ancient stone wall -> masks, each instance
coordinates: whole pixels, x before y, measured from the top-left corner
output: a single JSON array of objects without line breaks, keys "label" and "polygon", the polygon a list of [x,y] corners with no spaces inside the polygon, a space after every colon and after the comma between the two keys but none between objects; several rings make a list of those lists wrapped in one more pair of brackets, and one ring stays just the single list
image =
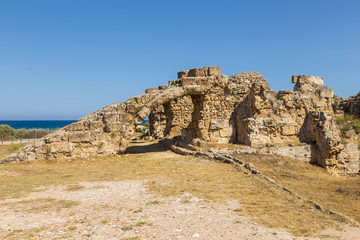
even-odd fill
[{"label": "ancient stone wall", "polygon": [[[178,72],[178,79],[169,81],[167,85],[162,85],[157,88],[147,89],[145,94],[136,96],[122,103],[115,103],[89,115],[72,124],[22,148],[16,153],[5,158],[2,162],[19,161],[52,160],[71,159],[123,153],[136,128],[149,115],[150,133],[156,137],[172,137],[180,135],[183,141],[190,142],[195,140],[214,144],[229,143],[240,143],[256,148],[270,147],[277,148],[289,145],[296,146],[302,142],[311,145],[312,153],[311,160],[331,171],[342,173],[359,173],[359,151],[358,146],[359,136],[354,133],[350,137],[342,134],[338,125],[334,123],[334,106],[338,106],[338,98],[334,98],[333,90],[323,85],[324,81],[321,77],[301,75],[294,75],[291,80],[295,85],[293,91],[286,90],[277,92],[271,90],[269,85],[259,73],[247,72],[236,74],[229,78],[220,72],[220,67],[204,67]],[[358,114],[358,96],[344,101],[343,108],[348,112]]]},{"label": "ancient stone wall", "polygon": [[354,115],[360,118],[360,91],[357,95],[353,96],[352,96],[348,99],[342,100],[339,105],[339,109],[345,112],[346,113]]},{"label": "ancient stone wall", "polygon": [[300,139],[311,144],[311,162],[318,164],[332,172],[343,174],[355,174],[359,173],[360,167],[359,163],[360,153],[357,142],[346,142],[345,139],[341,137],[341,132],[333,118],[333,116],[329,116],[326,112],[311,111],[307,116],[300,132]]},{"label": "ancient stone wall", "polygon": [[179,99],[175,99],[157,108],[153,109],[149,117],[149,121],[150,125],[149,129],[152,136],[156,138],[166,137],[171,138],[180,135],[183,128],[187,128],[190,123],[192,118],[192,114],[194,110],[194,106],[192,102],[192,98],[189,96],[185,96]]}]

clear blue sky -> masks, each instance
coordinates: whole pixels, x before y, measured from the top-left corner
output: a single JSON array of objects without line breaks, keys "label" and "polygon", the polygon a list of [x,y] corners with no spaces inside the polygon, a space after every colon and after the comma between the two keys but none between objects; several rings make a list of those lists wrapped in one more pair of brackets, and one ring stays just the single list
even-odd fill
[{"label": "clear blue sky", "polygon": [[360,89],[360,1],[342,0],[312,0],[306,1],[274,0],[222,1],[178,0],[154,1],[68,0],[0,0],[0,120],[29,119],[77,119],[111,103],[123,101],[132,96],[143,93],[146,88],[155,87],[175,78],[178,71],[195,67],[220,65],[223,73],[229,76],[244,71],[258,71],[265,77],[274,90],[292,89],[291,75],[298,74],[322,76],[329,87],[334,88],[337,95],[344,97],[357,94]]}]

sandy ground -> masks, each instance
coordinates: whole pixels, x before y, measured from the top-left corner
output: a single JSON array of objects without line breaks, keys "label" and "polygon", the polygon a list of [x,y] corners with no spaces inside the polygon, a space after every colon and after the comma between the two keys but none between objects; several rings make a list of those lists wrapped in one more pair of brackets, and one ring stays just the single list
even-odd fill
[{"label": "sandy ground", "polygon": [[[36,238],[49,239],[61,237],[71,239],[121,239],[125,238],[142,239],[293,239],[292,235],[284,231],[271,229],[255,224],[245,217],[238,215],[234,210],[240,207],[236,202],[230,202],[226,205],[219,205],[186,195],[181,198],[159,198],[148,192],[142,181],[123,181],[119,182],[111,182],[81,183],[82,188],[75,191],[68,191],[65,186],[54,186],[44,191],[32,193],[28,197],[19,199],[9,199],[1,202],[0,213],[0,236],[4,238],[14,236],[29,237],[24,233],[29,232]],[[30,203],[23,200],[38,199],[45,198],[78,201],[79,205],[66,208],[48,208],[33,212],[34,207],[41,207],[41,203]]]},{"label": "sandy ground", "polygon": [[[215,204],[186,194],[178,198],[159,198],[148,191],[143,181],[121,181],[119,182],[84,182],[72,187],[75,190],[69,191],[69,186],[53,186],[43,191],[35,192],[24,198],[4,200],[0,202],[0,238],[7,239],[13,237],[17,239],[28,239],[32,237],[36,239],[152,239],[300,239],[283,230],[267,228],[254,223],[247,217],[238,215],[235,210],[242,207],[233,200],[224,205]],[[48,198],[63,200],[71,200],[79,203],[79,205],[68,207],[56,206],[54,202],[46,203],[40,201]],[[359,233],[351,229],[346,234],[342,233],[342,239],[358,239]],[[334,229],[331,234],[340,235]]]}]

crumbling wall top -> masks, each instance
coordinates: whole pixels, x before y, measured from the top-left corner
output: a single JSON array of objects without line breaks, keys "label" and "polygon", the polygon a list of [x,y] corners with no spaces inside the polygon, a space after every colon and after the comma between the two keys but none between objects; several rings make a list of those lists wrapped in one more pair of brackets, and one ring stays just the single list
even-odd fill
[{"label": "crumbling wall top", "polygon": [[313,76],[301,75],[293,75],[292,78],[292,83],[301,84],[312,84],[323,85],[324,83],[324,81],[322,77]]},{"label": "crumbling wall top", "polygon": [[210,66],[212,67],[195,68],[178,72],[178,79],[181,79],[187,77],[207,77],[215,75],[221,75],[221,71],[220,66]]}]

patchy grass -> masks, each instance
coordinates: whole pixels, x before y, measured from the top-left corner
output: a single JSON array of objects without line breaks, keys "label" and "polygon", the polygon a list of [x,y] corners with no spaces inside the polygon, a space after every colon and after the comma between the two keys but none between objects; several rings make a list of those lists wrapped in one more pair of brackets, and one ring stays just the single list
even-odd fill
[{"label": "patchy grass", "polygon": [[131,224],[127,223],[122,226],[121,229],[123,231],[128,231],[132,230],[136,227],[142,227],[146,225],[152,225],[147,222],[142,220],[141,220],[136,223]]},{"label": "patchy grass", "polygon": [[347,114],[343,115],[338,115],[338,116],[335,120],[336,122],[340,127],[343,132],[346,132],[350,130],[350,129],[354,129],[357,134],[360,134],[360,120],[358,119],[354,116]]},{"label": "patchy grass", "polygon": [[12,208],[17,212],[37,213],[46,211],[50,211],[56,209],[58,210],[62,208],[68,208],[79,205],[79,202],[70,200],[60,200],[52,198],[36,198],[38,199],[25,200],[2,204],[8,206]]},{"label": "patchy grass", "polygon": [[81,185],[77,184],[70,184],[72,185],[68,185],[66,188],[67,191],[79,191],[84,189],[85,187]]},{"label": "patchy grass", "polygon": [[[309,236],[320,230],[329,227],[335,227],[342,223],[342,219],[324,213],[315,209],[307,203],[300,201],[284,191],[253,175],[246,175],[236,170],[230,165],[208,161],[199,161],[199,158],[176,155],[168,151],[159,145],[152,144],[156,148],[149,152],[146,146],[137,146],[132,144],[126,154],[118,156],[54,163],[39,162],[32,164],[14,164],[0,165],[0,172],[5,171],[19,173],[15,176],[0,176],[0,199],[22,196],[42,186],[62,184],[72,186],[80,182],[95,181],[147,180],[148,189],[154,193],[163,196],[181,196],[185,193],[204,199],[224,203],[231,198],[237,200],[242,207],[237,214],[251,216],[255,221],[270,227],[283,228],[299,236]],[[257,168],[284,185],[289,186],[304,196],[317,201],[325,206],[360,220],[359,198],[353,191],[359,188],[359,179],[347,177],[333,177],[320,168],[296,161],[284,161],[274,157],[241,156],[244,160],[253,162]],[[137,225],[123,225],[124,232]],[[348,195],[334,191],[340,187],[344,188],[340,191],[348,191]],[[63,202],[61,206],[70,207],[77,204]]]},{"label": "patchy grass", "polygon": [[238,158],[243,159],[254,164],[256,169],[260,171],[267,176],[272,178],[281,185],[288,187],[308,199],[316,201],[326,208],[345,214],[360,222],[360,176],[346,176],[338,177],[330,175],[326,170],[307,163],[283,157],[251,155],[237,155]]},{"label": "patchy grass", "polygon": [[140,209],[133,210],[133,213],[141,213],[143,210],[143,208],[138,208]]},{"label": "patchy grass", "polygon": [[0,144],[0,160],[1,160],[8,155],[13,153],[17,151],[20,148],[26,144]]},{"label": "patchy grass", "polygon": [[161,203],[157,200],[153,200],[155,201],[151,201],[147,203],[146,204],[146,205],[150,205],[159,204]]},{"label": "patchy grass", "polygon": [[19,229],[12,230],[3,238],[5,239],[11,240],[20,239],[32,239],[40,232],[46,230],[46,227],[41,227],[37,228],[34,228],[26,230],[17,230]]},{"label": "patchy grass", "polygon": [[140,239],[137,235],[136,237],[123,238],[120,240],[140,240]]}]

